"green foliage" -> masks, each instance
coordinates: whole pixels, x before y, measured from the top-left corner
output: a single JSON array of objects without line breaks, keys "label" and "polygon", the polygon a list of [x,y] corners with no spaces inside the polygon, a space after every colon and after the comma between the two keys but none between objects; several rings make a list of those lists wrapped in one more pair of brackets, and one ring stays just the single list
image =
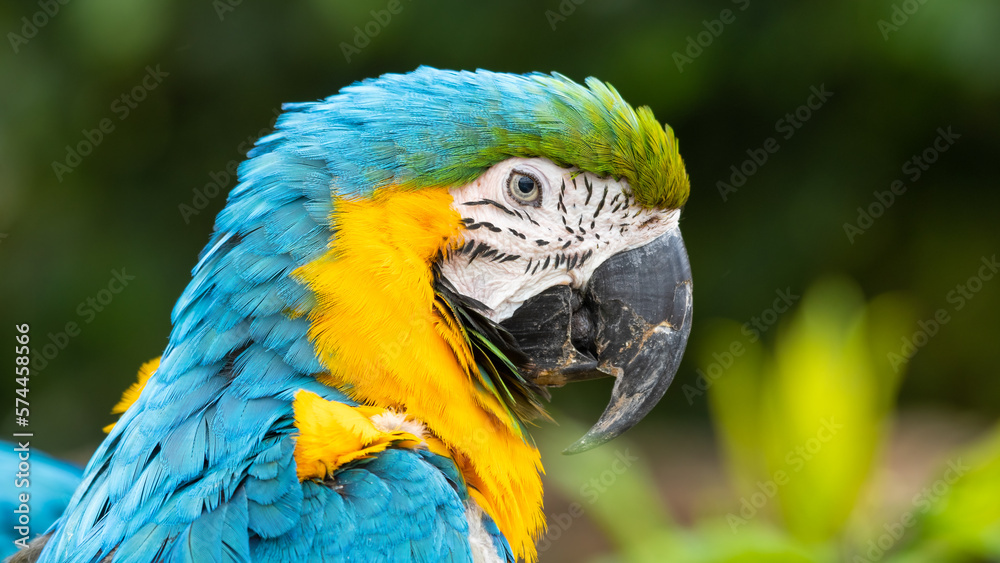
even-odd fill
[{"label": "green foliage", "polygon": [[959,457],[964,465],[968,464],[969,470],[954,483],[949,483],[945,493],[937,505],[922,517],[913,541],[914,549],[907,555],[901,556],[898,563],[915,560],[922,552],[919,546],[928,546],[940,561],[966,561],[989,557],[995,560],[1000,558],[1000,424],[982,442]]},{"label": "green foliage", "polygon": [[[885,358],[893,343],[877,338],[881,334],[893,334],[894,330],[878,330],[890,324],[900,334],[911,322],[898,299],[888,296],[866,308],[856,287],[843,280],[829,280],[817,286],[806,297],[788,328],[779,335],[772,358],[758,351],[760,342],[746,344],[760,363],[739,368],[741,372],[725,374],[716,381],[709,394],[721,442],[733,458],[740,493],[746,498],[768,496],[759,483],[774,484],[776,502],[768,502],[762,512],[777,515],[794,537],[803,542],[829,541],[844,525],[869,473],[899,378]],[[744,340],[737,326],[722,325],[703,344],[704,351]],[[713,358],[705,351],[700,363],[707,366]],[[733,517],[734,529],[745,519]]]}]

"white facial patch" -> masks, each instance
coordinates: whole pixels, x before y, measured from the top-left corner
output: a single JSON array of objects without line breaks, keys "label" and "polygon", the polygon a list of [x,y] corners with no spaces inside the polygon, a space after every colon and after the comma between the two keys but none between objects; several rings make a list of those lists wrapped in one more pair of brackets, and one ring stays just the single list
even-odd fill
[{"label": "white facial patch", "polygon": [[[441,262],[441,273],[461,294],[480,301],[491,309],[486,315],[497,322],[507,319],[525,301],[552,286],[565,284],[581,289],[600,265],[614,255],[644,245],[677,226],[680,212],[642,208],[636,203],[626,181],[600,177],[574,168],[563,168],[544,158],[511,158],[492,167],[471,184],[451,189],[453,207],[461,216],[466,226],[462,243]],[[523,198],[523,190],[534,182],[537,186],[537,199]]]}]

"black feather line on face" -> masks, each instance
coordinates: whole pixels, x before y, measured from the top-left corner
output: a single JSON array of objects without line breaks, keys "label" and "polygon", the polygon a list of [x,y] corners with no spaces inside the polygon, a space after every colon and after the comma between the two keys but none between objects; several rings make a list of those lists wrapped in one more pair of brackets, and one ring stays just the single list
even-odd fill
[{"label": "black feather line on face", "polygon": [[488,205],[493,206],[501,210],[507,214],[513,216],[517,216],[517,214],[502,204],[496,201],[489,199],[485,199],[477,201],[469,202],[464,202],[463,205],[470,206],[477,206]]},{"label": "black feather line on face", "polygon": [[487,243],[480,242],[472,252],[469,259],[469,264],[478,257],[488,251],[496,252],[496,250],[491,248]]},{"label": "black feather line on face", "polygon": [[608,192],[608,188],[605,184],[601,201],[599,202],[597,207],[592,217],[595,218],[599,215],[605,204],[606,198]]},{"label": "black feather line on face", "polygon": [[485,228],[492,232],[500,232],[503,230],[497,227],[489,222],[482,222],[478,223],[473,223],[465,225],[466,230],[475,230],[481,228]]},{"label": "black feather line on face", "polygon": [[475,247],[476,241],[471,239],[462,247],[455,251],[459,254],[463,254],[469,252]]}]

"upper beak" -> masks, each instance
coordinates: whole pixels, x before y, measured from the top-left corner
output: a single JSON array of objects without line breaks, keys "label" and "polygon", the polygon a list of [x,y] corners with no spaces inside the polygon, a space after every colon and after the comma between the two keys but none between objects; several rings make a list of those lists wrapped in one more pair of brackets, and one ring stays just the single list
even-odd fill
[{"label": "upper beak", "polygon": [[679,231],[674,229],[643,246],[614,256],[598,267],[584,288],[578,290],[566,285],[552,287],[524,303],[512,316],[500,324],[511,333],[532,363],[523,373],[538,385],[562,385],[568,382],[607,376],[616,378],[610,402],[596,424],[564,453],[580,453],[613,439],[636,424],[651,411],[667,390],[679,366],[690,333],[692,313],[692,278],[687,253]]}]

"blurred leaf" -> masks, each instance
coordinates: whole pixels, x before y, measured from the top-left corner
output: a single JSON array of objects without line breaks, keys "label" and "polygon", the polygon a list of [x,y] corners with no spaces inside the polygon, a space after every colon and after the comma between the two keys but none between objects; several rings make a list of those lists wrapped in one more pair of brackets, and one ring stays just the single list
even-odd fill
[{"label": "blurred leaf", "polygon": [[[546,474],[561,492],[580,506],[580,513],[603,529],[609,538],[626,553],[641,553],[650,538],[658,538],[656,551],[662,557],[673,557],[677,548],[676,539],[670,533],[674,528],[669,511],[659,498],[659,494],[649,466],[639,449],[625,438],[619,438],[612,443],[577,455],[568,456],[558,453],[585,433],[588,429],[562,417],[559,428],[543,434],[544,438],[540,443]],[[559,522],[550,522],[548,527],[559,526]]]},{"label": "blurred leaf", "polygon": [[930,549],[937,549],[960,561],[981,558],[1000,559],[1000,425],[986,437],[973,447],[949,460],[939,473],[940,477],[923,489],[923,502],[927,503],[927,509],[920,514],[913,550],[918,552]]},{"label": "blurred leaf", "polygon": [[[713,417],[741,494],[738,507],[729,516],[734,527],[745,526],[760,514],[779,515],[790,533],[803,542],[823,542],[840,534],[869,476],[900,376],[885,358],[894,336],[908,324],[911,315],[903,300],[887,295],[866,306],[857,287],[847,279],[835,278],[819,282],[809,290],[791,322],[778,335],[773,359],[761,358],[759,347],[738,336],[735,324],[721,325],[709,340],[711,349],[728,350],[734,341],[746,347],[745,358],[736,357],[724,376],[715,380],[710,392]],[[719,353],[702,350],[698,358],[704,374],[720,363]]]},{"label": "blurred leaf", "polygon": [[[694,351],[700,367],[696,390],[707,389],[714,422],[719,432],[730,475],[741,492],[752,492],[756,477],[766,473],[766,466],[760,454],[761,430],[759,407],[762,385],[761,378],[764,355],[760,342],[744,334],[736,322],[717,319],[703,324],[703,338],[699,340],[700,347]],[[684,385],[685,394],[695,393]]]}]

